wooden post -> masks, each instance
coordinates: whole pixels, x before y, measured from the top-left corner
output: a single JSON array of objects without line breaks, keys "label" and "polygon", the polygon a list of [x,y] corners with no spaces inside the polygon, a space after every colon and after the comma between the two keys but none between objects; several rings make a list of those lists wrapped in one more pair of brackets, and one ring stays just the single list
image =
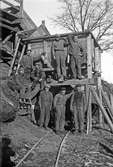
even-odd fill
[{"label": "wooden post", "polygon": [[24,46],[23,46],[21,54],[19,59],[18,64],[16,71],[16,75],[17,74],[20,66],[20,63],[24,54],[26,46],[24,43]]},{"label": "wooden post", "polygon": [[111,92],[110,94],[110,102],[113,109],[113,94]]},{"label": "wooden post", "polygon": [[105,94],[103,90],[102,91],[102,95],[110,111],[110,115],[111,115],[113,121],[113,108],[111,106],[110,102],[108,98]]},{"label": "wooden post", "polygon": [[16,57],[18,50],[20,42],[20,38],[19,37],[17,45],[16,46],[16,47],[13,58],[9,71],[8,76],[10,76],[12,72],[13,67]]},{"label": "wooden post", "polygon": [[[101,79],[101,56],[100,51],[98,47],[96,47],[95,50],[95,71],[99,74],[97,78],[97,86],[100,99],[102,105],[102,97],[101,92],[102,88]],[[101,128],[103,125],[103,118],[101,117],[103,117],[101,112],[99,109],[99,121]]]},{"label": "wooden post", "polygon": [[20,0],[20,18],[23,18],[23,0]]},{"label": "wooden post", "polygon": [[89,36],[87,38],[87,72],[88,78],[92,78],[92,43],[91,34],[89,34]]},{"label": "wooden post", "polygon": [[88,135],[90,131],[91,133],[92,129],[92,110],[91,103],[92,99],[91,101],[92,97],[91,92],[89,88],[88,87],[88,92],[89,96],[88,94],[88,100],[87,113],[87,133]]},{"label": "wooden post", "polygon": [[[90,33],[89,36],[87,38],[87,73],[88,79],[91,79],[92,77],[92,58],[94,53],[93,50],[93,43],[92,38]],[[87,116],[87,122],[88,120],[87,125],[87,132],[88,134],[91,130],[92,132],[92,115],[91,100],[91,94],[89,89],[89,87],[87,91],[89,92],[88,95],[89,93],[88,101]]]},{"label": "wooden post", "polygon": [[94,97],[96,101],[99,106],[104,117],[105,117],[108,124],[112,132],[113,132],[113,124],[107,113],[102,104],[99,97],[95,91],[92,87],[90,87],[92,94]]}]

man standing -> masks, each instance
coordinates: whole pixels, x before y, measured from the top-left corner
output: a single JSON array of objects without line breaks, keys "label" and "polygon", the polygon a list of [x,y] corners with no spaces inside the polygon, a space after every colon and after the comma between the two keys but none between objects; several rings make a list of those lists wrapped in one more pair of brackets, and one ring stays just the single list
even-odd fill
[{"label": "man standing", "polygon": [[70,106],[70,110],[72,111],[74,117],[75,129],[76,132],[81,132],[81,134],[84,130],[84,115],[86,107],[86,103],[84,91],[84,86],[78,85],[77,85],[75,90],[71,98]]},{"label": "man standing", "polygon": [[31,49],[28,49],[26,54],[22,57],[20,64],[20,66],[23,66],[25,71],[26,70],[28,69],[26,68],[31,69],[33,68],[33,59],[31,55]]},{"label": "man standing", "polygon": [[48,129],[48,125],[50,120],[50,113],[52,106],[53,99],[53,95],[52,94],[49,90],[50,87],[47,85],[45,86],[45,90],[44,90],[40,93],[39,100],[39,104],[41,112],[40,115],[39,124],[41,128],[44,124],[44,126],[47,130]]},{"label": "man standing", "polygon": [[40,62],[35,62],[35,67],[33,71],[31,73],[31,79],[33,80],[32,89],[34,89],[38,83],[39,84],[40,84],[41,89],[45,88],[44,87],[45,82],[44,84],[46,76],[44,71],[42,71],[42,63]]},{"label": "man standing", "polygon": [[58,35],[58,37],[57,37],[55,42],[53,44],[53,50],[52,48],[53,52],[53,56],[55,53],[55,56],[54,56],[56,60],[57,66],[57,71],[58,81],[61,82],[65,80],[66,78],[66,66],[65,62],[66,60],[66,56],[64,52],[64,48],[66,45],[66,44],[65,40]]},{"label": "man standing", "polygon": [[81,75],[81,54],[82,56],[80,49],[80,45],[78,41],[78,38],[71,35],[68,36],[69,48],[69,54],[71,57],[71,68],[73,75],[74,78],[77,79],[75,78],[81,79],[85,78]]},{"label": "man standing", "polygon": [[67,107],[65,107],[67,99],[74,93],[70,92],[72,93],[66,95],[65,92],[66,94],[66,89],[64,88],[62,88],[59,94],[56,95],[54,99],[54,107],[56,110],[56,128],[55,126],[56,133],[59,133],[60,131],[63,132],[64,131],[65,121],[65,108]]}]

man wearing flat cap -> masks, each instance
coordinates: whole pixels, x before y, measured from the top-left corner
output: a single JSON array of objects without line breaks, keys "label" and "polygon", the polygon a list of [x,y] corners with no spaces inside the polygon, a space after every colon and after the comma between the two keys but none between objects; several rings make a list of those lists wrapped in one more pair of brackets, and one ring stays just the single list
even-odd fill
[{"label": "man wearing flat cap", "polygon": [[83,79],[84,78],[81,73],[81,55],[82,57],[81,50],[80,51],[81,47],[78,40],[78,37],[75,36],[75,37],[71,35],[68,36],[69,47],[68,52],[69,50],[69,54],[71,58],[71,68],[73,75],[73,76],[76,80],[78,78],[79,79]]},{"label": "man wearing flat cap", "polygon": [[31,55],[31,49],[29,49],[25,52],[27,53],[22,57],[20,64],[20,66],[23,66],[25,70],[26,69],[28,68],[31,69],[33,68],[33,59]]},{"label": "man wearing flat cap", "polygon": [[64,87],[62,88],[61,89],[60,93],[57,94],[54,99],[54,107],[56,110],[56,123],[55,127],[56,133],[63,132],[64,131],[65,121],[65,108],[67,107],[65,107],[67,99],[71,98],[69,97],[74,93],[72,92],[68,94],[64,94],[66,93],[66,89]]},{"label": "man wearing flat cap", "polygon": [[75,129],[76,132],[81,132],[81,134],[84,130],[84,115],[86,108],[86,100],[84,90],[84,86],[80,85],[77,85],[75,88],[75,90],[71,98],[70,107],[70,109],[73,114],[74,119]]},{"label": "man wearing flat cap", "polygon": [[67,43],[66,43],[65,39],[61,38],[60,35],[57,35],[57,37],[53,44],[52,48],[53,54],[56,60],[57,68],[56,67],[57,71],[58,81],[61,82],[63,82],[66,78],[66,62],[65,64],[66,59],[66,55],[64,51],[64,47],[65,47]]},{"label": "man wearing flat cap", "polygon": [[41,91],[39,98],[39,104],[41,112],[40,115],[39,123],[40,127],[44,127],[43,126],[47,129],[48,129],[48,125],[50,120],[50,112],[52,107],[53,97],[52,93],[49,91],[50,87],[49,85],[45,85],[45,87],[43,91]]}]

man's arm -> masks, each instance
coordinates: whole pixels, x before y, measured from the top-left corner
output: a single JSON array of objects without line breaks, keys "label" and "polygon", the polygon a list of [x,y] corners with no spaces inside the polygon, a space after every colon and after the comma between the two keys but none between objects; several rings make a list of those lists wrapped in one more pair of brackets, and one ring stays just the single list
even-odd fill
[{"label": "man's arm", "polygon": [[73,106],[74,94],[73,94],[71,98],[70,105],[70,110],[73,111]]},{"label": "man's arm", "polygon": [[69,99],[74,92],[73,90],[72,92],[66,95],[64,96],[66,96],[66,100]]},{"label": "man's arm", "polygon": [[58,100],[58,95],[56,95],[54,99],[54,108],[56,108],[57,98]]}]

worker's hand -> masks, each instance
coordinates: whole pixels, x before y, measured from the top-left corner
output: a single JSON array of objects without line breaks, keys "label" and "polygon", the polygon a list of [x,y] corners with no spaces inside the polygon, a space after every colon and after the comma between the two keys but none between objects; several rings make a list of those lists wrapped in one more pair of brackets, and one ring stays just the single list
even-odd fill
[{"label": "worker's hand", "polygon": [[42,80],[42,79],[43,78],[39,79],[39,82],[43,81]]}]

